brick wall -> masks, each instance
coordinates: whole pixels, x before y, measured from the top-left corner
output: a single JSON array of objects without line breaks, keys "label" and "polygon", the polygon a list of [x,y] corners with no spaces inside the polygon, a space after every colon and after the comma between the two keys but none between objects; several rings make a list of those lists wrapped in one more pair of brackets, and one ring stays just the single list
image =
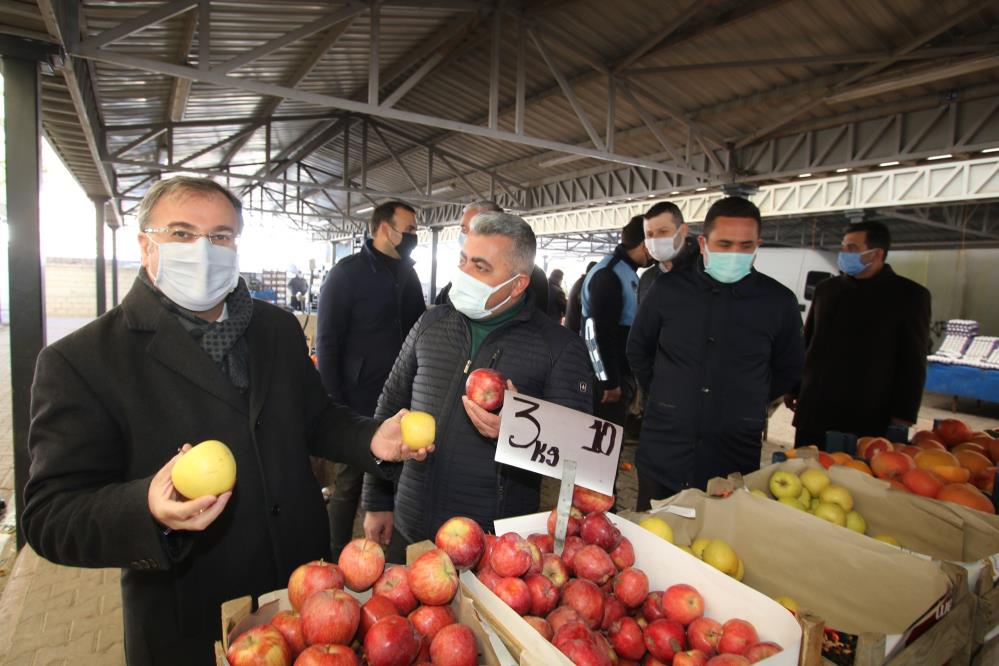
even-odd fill
[{"label": "brick wall", "polygon": [[[94,260],[51,258],[45,260],[44,280],[46,316],[55,317],[92,317],[96,315],[96,272]],[[139,268],[137,264],[119,264],[118,274],[119,280],[119,300],[124,298],[133,283]],[[106,264],[106,304],[110,309],[112,288],[110,260]]]}]

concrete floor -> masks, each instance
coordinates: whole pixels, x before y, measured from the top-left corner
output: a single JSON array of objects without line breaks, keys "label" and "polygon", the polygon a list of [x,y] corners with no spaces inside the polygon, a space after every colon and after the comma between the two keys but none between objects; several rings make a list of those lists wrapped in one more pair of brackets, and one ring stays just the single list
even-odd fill
[{"label": "concrete floor", "polygon": [[[123,664],[121,603],[118,585],[118,569],[89,570],[58,566],[38,557],[28,546],[19,553],[14,553],[12,511],[8,513],[0,525],[0,666],[46,666],[50,665],[111,666]],[[9,339],[7,326],[0,326],[0,496],[9,500],[13,493],[13,462],[10,408],[9,363]],[[794,437],[790,422],[791,413],[782,407],[771,418],[762,462],[768,462],[772,451],[789,447]],[[958,415],[976,429],[999,426],[999,405],[960,401]],[[633,445],[624,448],[619,486],[619,504],[627,508],[633,507],[637,491],[634,469],[629,467],[635,450]],[[950,397],[930,395],[924,398],[917,428],[930,428],[934,419],[952,416]],[[82,324],[82,320],[50,321],[49,336],[50,342]],[[543,496],[544,509],[553,506],[559,485],[553,480],[545,480]],[[359,533],[359,520],[354,531]]]}]

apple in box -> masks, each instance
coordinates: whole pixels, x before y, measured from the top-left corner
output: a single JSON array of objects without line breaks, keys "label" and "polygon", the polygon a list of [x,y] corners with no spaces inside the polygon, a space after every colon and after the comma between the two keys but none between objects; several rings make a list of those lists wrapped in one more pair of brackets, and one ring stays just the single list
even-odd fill
[{"label": "apple in box", "polygon": [[362,641],[368,630],[372,626],[379,620],[390,615],[400,615],[398,610],[391,600],[379,595],[374,594],[361,606],[361,614],[358,631],[358,636]]},{"label": "apple in box", "polygon": [[451,624],[441,629],[431,642],[430,650],[431,662],[436,666],[476,666],[478,659],[478,652],[474,634],[469,627],[461,624]]},{"label": "apple in box", "polygon": [[290,666],[292,658],[291,649],[278,629],[270,625],[260,625],[243,632],[230,646],[225,656],[232,666]]},{"label": "apple in box", "polygon": [[338,564],[344,576],[347,587],[356,592],[366,591],[378,580],[384,571],[385,559],[384,552],[379,544],[366,538],[359,538],[353,540],[344,547],[339,557]]},{"label": "apple in box", "polygon": [[502,406],[504,398],[505,382],[503,375],[494,369],[480,368],[471,372],[466,380],[465,391],[467,396],[475,403],[488,411],[493,411]]},{"label": "apple in box", "polygon": [[458,588],[458,576],[453,564],[445,552],[439,549],[435,549],[423,554],[409,566],[408,577],[410,587],[415,597],[421,602],[427,605],[444,605],[450,603]]},{"label": "apple in box", "polygon": [[306,644],[350,644],[356,633],[360,622],[361,612],[361,605],[353,596],[341,590],[322,590],[309,597],[302,606],[301,615],[303,633]]},{"label": "apple in box", "polygon": [[404,565],[389,566],[375,584],[372,591],[374,595],[382,596],[390,600],[396,607],[400,615],[405,615],[416,609],[419,604],[410,587],[408,575],[408,567]]},{"label": "apple in box", "polygon": [[477,522],[467,517],[457,516],[449,519],[440,526],[435,537],[435,545],[447,554],[456,568],[460,570],[468,569],[477,565],[485,549],[486,541],[484,532]]},{"label": "apple in box", "polygon": [[345,577],[338,566],[321,560],[317,560],[299,566],[292,573],[288,582],[288,597],[293,609],[300,611],[306,599],[316,592],[328,589],[344,589]]},{"label": "apple in box", "polygon": [[368,631],[363,642],[365,656],[369,666],[408,666],[414,662],[419,654],[422,642],[422,638],[413,625],[405,618],[398,616],[388,616],[375,623]]},{"label": "apple in box", "polygon": [[299,612],[286,610],[278,612],[271,620],[269,624],[280,631],[291,649],[293,659],[296,657],[305,649],[306,644],[303,636],[301,618]]},{"label": "apple in box", "polygon": [[294,666],[360,666],[360,662],[356,654],[347,646],[335,644],[333,645],[314,645],[307,648],[294,662]]}]

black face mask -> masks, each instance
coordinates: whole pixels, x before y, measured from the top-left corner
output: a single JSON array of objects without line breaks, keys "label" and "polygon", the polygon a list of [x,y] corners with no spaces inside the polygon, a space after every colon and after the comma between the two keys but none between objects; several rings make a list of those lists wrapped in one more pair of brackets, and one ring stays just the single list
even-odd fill
[{"label": "black face mask", "polygon": [[401,241],[394,247],[402,259],[403,258],[409,258],[412,252],[418,244],[418,235],[415,233],[401,233]]}]

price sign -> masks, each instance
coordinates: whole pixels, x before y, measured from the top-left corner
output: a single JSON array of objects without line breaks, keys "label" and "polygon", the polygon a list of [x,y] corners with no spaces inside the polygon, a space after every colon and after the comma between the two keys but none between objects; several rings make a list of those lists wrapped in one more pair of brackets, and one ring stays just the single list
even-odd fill
[{"label": "price sign", "polygon": [[613,485],[623,441],[623,429],[615,424],[578,411],[508,390],[505,395],[495,458],[498,462],[561,479],[564,460],[574,460],[577,464],[575,484],[609,495],[614,493]]}]

